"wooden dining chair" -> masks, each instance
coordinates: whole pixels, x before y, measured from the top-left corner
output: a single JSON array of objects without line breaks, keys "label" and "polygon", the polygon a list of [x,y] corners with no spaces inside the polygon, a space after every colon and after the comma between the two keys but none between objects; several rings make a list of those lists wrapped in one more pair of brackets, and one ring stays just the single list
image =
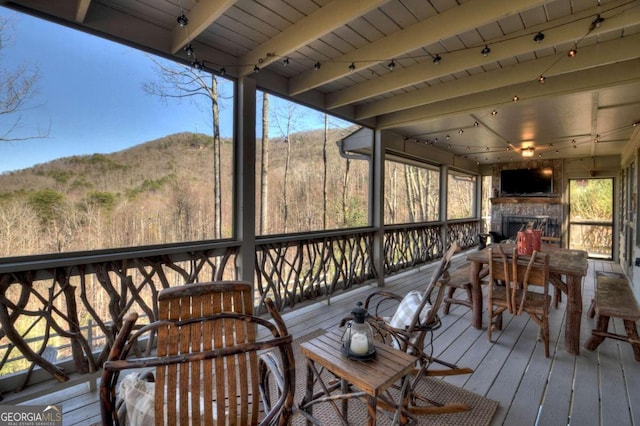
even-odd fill
[{"label": "wooden dining chair", "polygon": [[[136,329],[137,314],[130,314],[116,338],[104,367],[100,389],[102,421],[104,425],[132,424],[179,425],[206,425],[223,424],[246,425],[284,425],[288,423],[292,412],[295,384],[295,367],[292,346],[292,337],[270,299],[264,301],[273,321],[253,315],[253,292],[251,284],[242,282],[221,282],[215,283],[188,284],[163,290],[158,295],[158,320]],[[122,378],[120,373],[126,370],[139,372]]]},{"label": "wooden dining chair", "polygon": [[[532,255],[519,255],[515,247],[511,253],[505,253],[500,245],[490,247],[490,254],[489,273],[490,279],[488,295],[488,340],[492,341],[492,330],[502,330],[502,318],[504,311],[514,315],[520,315],[526,312],[539,325],[545,350],[545,356],[549,358],[549,323],[548,319],[551,300],[549,293],[549,254],[534,251]],[[502,285],[497,285],[499,280]]]},{"label": "wooden dining chair", "polygon": [[[442,325],[437,313],[444,299],[447,288],[446,284],[449,278],[448,270],[452,256],[461,248],[455,242],[446,252],[428,281],[424,291],[420,293],[412,292],[404,296],[386,291],[378,291],[369,295],[364,304],[369,313],[369,321],[378,339],[398,349],[416,356],[418,360],[409,385],[409,413],[416,415],[448,413],[466,411],[471,409],[467,404],[454,402],[445,404],[435,400],[433,396],[421,394],[419,390],[420,380],[427,376],[445,376],[461,374],[470,374],[474,370],[462,368],[432,356],[427,338],[433,331]],[[383,316],[394,308],[392,317]]]}]

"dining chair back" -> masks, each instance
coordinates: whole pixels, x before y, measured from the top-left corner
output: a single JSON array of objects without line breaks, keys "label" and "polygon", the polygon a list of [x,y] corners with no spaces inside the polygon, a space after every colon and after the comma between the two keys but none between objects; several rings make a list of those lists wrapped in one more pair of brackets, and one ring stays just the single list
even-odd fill
[{"label": "dining chair back", "polygon": [[551,297],[549,293],[549,254],[535,251],[530,255],[520,255],[515,247],[511,253],[504,253],[501,244],[490,247],[488,306],[489,325],[488,330],[488,338],[491,342],[493,331],[502,329],[502,316],[505,311],[513,315],[520,315],[526,312],[540,327],[545,349],[545,356],[549,358],[549,324],[548,320]]}]

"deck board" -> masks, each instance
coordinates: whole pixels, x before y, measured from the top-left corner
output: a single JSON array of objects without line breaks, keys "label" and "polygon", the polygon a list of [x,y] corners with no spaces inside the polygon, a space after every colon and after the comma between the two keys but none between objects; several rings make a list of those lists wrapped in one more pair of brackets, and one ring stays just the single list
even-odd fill
[{"label": "deck board", "polygon": [[[494,342],[488,342],[486,330],[476,330],[470,326],[471,314],[467,307],[453,304],[449,315],[441,316],[443,326],[433,333],[434,356],[456,364],[474,369],[474,374],[446,377],[448,382],[500,402],[491,425],[564,425],[569,424],[640,425],[640,379],[640,363],[635,361],[630,344],[607,339],[593,352],[582,348],[578,357],[564,352],[565,297],[557,310],[553,308],[550,315],[550,342],[551,358],[545,359],[542,342],[537,341],[538,326],[527,316],[513,317],[505,313],[502,332],[494,332]],[[363,301],[376,287],[364,286],[359,289],[287,313],[283,316],[292,334],[298,338],[317,329],[335,327],[354,308],[357,301]],[[84,425],[99,421],[98,391],[89,392],[85,384],[59,393],[49,395],[27,402],[31,404],[62,403],[65,425]],[[585,316],[594,293],[595,270],[621,272],[618,264],[600,260],[590,260],[588,273],[583,285],[583,314],[581,328],[581,343],[585,342],[596,322]],[[388,277],[384,289],[405,295],[410,290],[425,290],[433,265]],[[464,254],[454,258],[454,265],[464,261]],[[614,322],[618,329],[623,324]],[[486,311],[483,317],[486,326]]]}]

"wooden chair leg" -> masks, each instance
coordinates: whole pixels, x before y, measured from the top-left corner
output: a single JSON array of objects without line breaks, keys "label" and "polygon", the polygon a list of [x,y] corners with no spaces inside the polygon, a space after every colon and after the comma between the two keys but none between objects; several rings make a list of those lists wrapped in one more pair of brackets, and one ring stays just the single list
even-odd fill
[{"label": "wooden chair leg", "polygon": [[588,310],[587,314],[589,318],[594,318],[595,314],[595,299],[592,299],[591,302],[590,306]]},{"label": "wooden chair leg", "polygon": [[542,320],[543,327],[542,328],[543,340],[545,352],[545,358],[549,358],[550,355],[549,344],[550,337],[549,324],[548,316],[543,315]]},{"label": "wooden chair leg", "polygon": [[554,286],[554,291],[553,304],[555,309],[558,309],[559,304],[562,300],[562,292],[559,288],[555,287]]},{"label": "wooden chair leg", "polygon": [[454,287],[449,286],[447,289],[447,296],[444,301],[443,312],[443,314],[448,315],[450,310],[450,305],[451,305],[456,288]]}]

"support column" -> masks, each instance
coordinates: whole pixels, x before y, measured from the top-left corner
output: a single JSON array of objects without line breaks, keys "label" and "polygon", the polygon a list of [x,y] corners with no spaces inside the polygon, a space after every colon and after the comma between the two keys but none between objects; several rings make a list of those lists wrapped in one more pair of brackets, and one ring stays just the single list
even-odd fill
[{"label": "support column", "polygon": [[371,196],[372,215],[371,224],[374,229],[373,250],[373,264],[378,274],[378,287],[384,286],[384,235],[385,231],[384,220],[384,186],[385,178],[384,174],[385,168],[385,155],[381,132],[378,128],[374,133],[372,164],[370,168]]},{"label": "support column", "polygon": [[234,114],[235,130],[234,180],[235,208],[234,217],[235,237],[240,243],[238,258],[238,279],[253,283],[255,288],[255,249],[256,245],[255,216],[256,212],[255,199],[256,136],[255,132],[256,106],[256,81],[247,77],[241,77],[236,83],[235,110]]},{"label": "support column", "polygon": [[440,215],[439,220],[442,224],[441,229],[442,252],[443,256],[448,247],[448,238],[447,225],[448,221],[447,214],[448,192],[448,165],[444,165],[440,167],[440,200],[439,211]]}]

